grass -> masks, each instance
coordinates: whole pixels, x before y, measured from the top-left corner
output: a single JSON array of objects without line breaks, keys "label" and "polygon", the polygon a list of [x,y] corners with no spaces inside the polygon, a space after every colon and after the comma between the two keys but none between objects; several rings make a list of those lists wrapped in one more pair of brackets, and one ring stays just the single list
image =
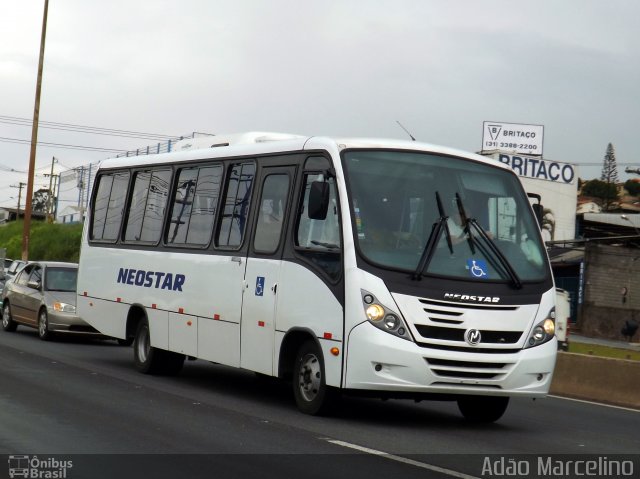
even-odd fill
[{"label": "grass", "polygon": [[592,344],[570,342],[569,347],[569,352],[572,353],[582,354],[619,359],[626,359],[640,361],[640,347],[636,350],[632,350],[616,348]]},{"label": "grass", "polygon": [[[78,262],[82,230],[82,224],[50,224],[40,221],[31,221],[31,227],[29,245],[29,260],[67,261]],[[0,227],[0,248],[6,248],[6,258],[20,259],[22,254],[23,221],[15,221]]]}]

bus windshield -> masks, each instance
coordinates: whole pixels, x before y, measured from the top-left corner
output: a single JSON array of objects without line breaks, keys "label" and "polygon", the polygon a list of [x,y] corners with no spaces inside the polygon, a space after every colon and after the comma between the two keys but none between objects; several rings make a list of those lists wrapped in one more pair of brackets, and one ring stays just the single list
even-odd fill
[{"label": "bus windshield", "polygon": [[408,151],[372,150],[347,150],[343,155],[355,228],[354,234],[358,250],[365,260],[383,268],[412,272],[415,278],[425,275],[477,281],[522,282],[543,281],[549,274],[543,243],[528,200],[516,176],[508,171],[482,163],[456,157]]}]

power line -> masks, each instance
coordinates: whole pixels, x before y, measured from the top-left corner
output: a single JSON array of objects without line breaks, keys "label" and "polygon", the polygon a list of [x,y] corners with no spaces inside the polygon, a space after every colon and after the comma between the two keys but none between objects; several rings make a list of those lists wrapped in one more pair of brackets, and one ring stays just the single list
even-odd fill
[{"label": "power line", "polygon": [[[41,146],[52,147],[66,149],[71,149],[93,151],[108,152],[112,152],[121,153],[127,151],[122,149],[117,149],[107,148],[76,145],[61,144],[57,143],[43,142],[38,141],[37,144]],[[32,142],[29,140],[13,138],[0,137],[0,142],[14,143],[21,144],[29,144]]]},{"label": "power line", "polygon": [[[112,136],[119,136],[133,138],[137,138],[153,140],[163,140],[180,138],[178,135],[171,135],[141,132],[128,130],[95,127],[91,126],[74,124],[55,122],[39,121],[39,127],[53,129],[82,133],[103,135]],[[24,126],[32,126],[32,120],[24,118],[0,115],[0,123]]]}]

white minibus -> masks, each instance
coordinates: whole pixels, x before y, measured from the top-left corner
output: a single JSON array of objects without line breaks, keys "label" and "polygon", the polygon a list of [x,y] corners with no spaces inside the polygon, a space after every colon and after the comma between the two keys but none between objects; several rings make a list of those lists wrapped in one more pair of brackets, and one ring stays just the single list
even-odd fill
[{"label": "white minibus", "polygon": [[506,411],[510,397],[543,397],[549,390],[558,347],[554,332],[555,286],[534,210],[516,174],[500,163],[481,156],[412,141],[372,139],[338,139],[262,133],[251,133],[185,140],[171,153],[104,160],[97,173],[83,234],[78,283],[78,309],[80,316],[105,335],[133,341],[134,363],[142,373],[177,374],[187,356],[290,380],[298,408],[308,414],[326,413],[343,394],[393,398],[456,400],[463,417],[476,422],[495,422]]}]

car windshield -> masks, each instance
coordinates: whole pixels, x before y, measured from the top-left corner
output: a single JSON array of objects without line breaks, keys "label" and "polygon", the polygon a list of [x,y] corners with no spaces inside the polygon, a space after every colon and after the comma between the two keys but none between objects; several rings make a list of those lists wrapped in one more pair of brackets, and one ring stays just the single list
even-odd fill
[{"label": "car windshield", "polygon": [[77,269],[73,268],[55,267],[50,267],[46,269],[45,284],[45,290],[52,291],[76,292],[77,274]]},{"label": "car windshield", "polygon": [[429,275],[479,281],[541,281],[549,275],[543,243],[528,200],[516,176],[507,170],[482,163],[456,157],[404,151],[368,150],[347,150],[344,155],[358,250],[368,261],[381,267],[412,272],[414,276]]}]

